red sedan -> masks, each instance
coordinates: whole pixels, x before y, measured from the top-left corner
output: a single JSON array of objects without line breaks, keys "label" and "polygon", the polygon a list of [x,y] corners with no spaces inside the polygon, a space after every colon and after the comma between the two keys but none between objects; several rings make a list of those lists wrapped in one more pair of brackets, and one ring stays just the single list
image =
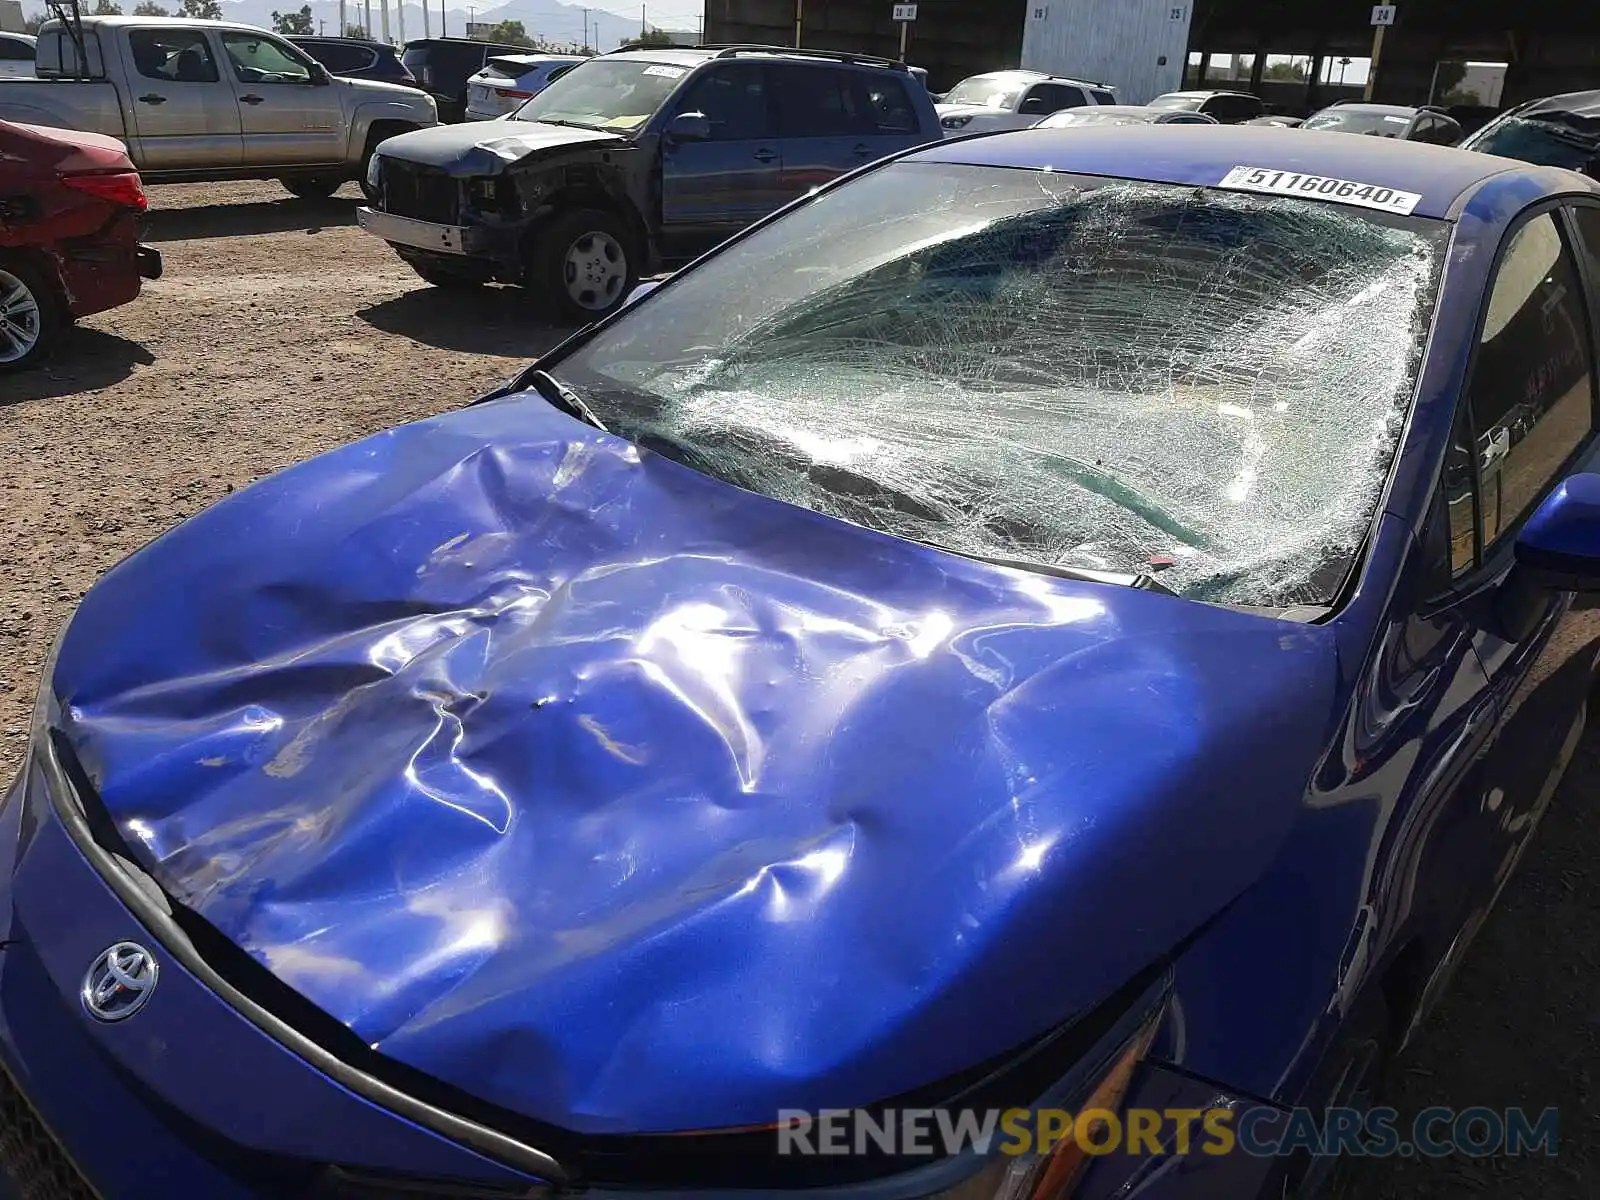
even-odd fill
[{"label": "red sedan", "polygon": [[0,121],[0,328],[0,373],[35,365],[60,330],[78,318],[125,304],[138,297],[142,279],[159,277],[163,265],[159,251],[139,244],[141,214],[148,204],[139,175],[120,142],[107,136]]}]

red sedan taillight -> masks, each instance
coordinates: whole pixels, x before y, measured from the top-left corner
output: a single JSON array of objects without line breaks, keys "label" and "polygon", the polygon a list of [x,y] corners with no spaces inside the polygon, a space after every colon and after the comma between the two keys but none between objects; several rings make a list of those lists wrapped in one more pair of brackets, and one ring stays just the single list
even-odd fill
[{"label": "red sedan taillight", "polygon": [[61,183],[65,186],[97,197],[111,203],[143,211],[149,205],[139,174],[133,170],[107,173],[66,175],[61,177]]},{"label": "red sedan taillight", "polygon": [[529,91],[496,88],[497,93],[503,98],[516,99],[525,99],[533,97],[534,93]]}]

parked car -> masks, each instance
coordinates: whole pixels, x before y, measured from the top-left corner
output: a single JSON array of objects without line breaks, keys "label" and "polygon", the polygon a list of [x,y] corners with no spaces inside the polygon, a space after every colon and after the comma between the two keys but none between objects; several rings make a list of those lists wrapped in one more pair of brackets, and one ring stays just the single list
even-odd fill
[{"label": "parked car", "polygon": [[733,47],[616,51],[575,66],[491,130],[475,124],[429,130],[388,141],[374,158],[366,187],[373,206],[357,210],[362,228],[387,241],[422,278],[439,286],[468,286],[493,280],[525,284],[560,319],[590,321],[620,306],[640,275],[691,258],[805,192],[875,158],[941,136],[931,100],[901,64],[842,53]]},{"label": "parked car", "polygon": [[39,38],[38,79],[0,80],[0,119],[103,133],[123,141],[147,182],[186,182],[217,179],[276,179],[295,196],[324,199],[349,179],[362,179],[371,150],[387,137],[436,124],[433,102],[415,89],[367,80],[339,79],[283,38],[234,23],[138,17],[84,17],[81,22],[86,58],[79,56],[71,32],[57,19],[44,24]]},{"label": "parked car", "polygon": [[26,34],[0,32],[0,78],[28,78],[34,76],[37,38]]},{"label": "parked car", "polygon": [[1528,162],[1573,169],[1600,179],[1600,91],[1588,91],[1541,98],[1514,107],[1463,140],[1461,148]]},{"label": "parked car", "polygon": [[325,67],[332,75],[344,78],[368,79],[414,87],[419,86],[417,80],[400,60],[400,51],[388,44],[367,39],[323,36],[287,35],[286,39]]},{"label": "parked car", "polygon": [[1170,124],[1198,124],[1213,125],[1219,123],[1213,118],[1201,113],[1158,109],[1147,106],[1117,105],[1099,105],[1062,110],[1038,121],[1034,128],[1064,128],[1101,125]]},{"label": "parked car", "polygon": [[[1582,728],[1597,657],[1573,598],[1600,585],[1592,317],[1583,301],[1584,258],[1600,240],[1600,188],[1571,173],[1379,138],[1149,126],[1011,133],[920,147],[804,197],[554,350],[483,402],[373,436],[238,491],[113,569],[88,591],[47,662],[23,768],[0,812],[0,1072],[22,1195],[112,1195],[141,1179],[168,1196],[637,1195],[1276,1200],[1320,1194],[1303,1114],[1360,1102],[1431,1006],[1531,840]],[[930,1127],[863,1155],[783,1153],[782,1112],[868,1109],[856,1146],[889,1096],[950,1117],[1033,1107],[1159,1116],[1145,1153],[1088,1153],[1069,1135],[1035,1156],[1008,1136],[957,1155]],[[1473,431],[1498,425],[1532,382],[1551,406],[1491,479],[1476,472]],[[1250,1154],[1201,1133],[1175,1144],[1173,1109],[1216,1113],[1252,1130]],[[618,72],[638,56],[601,59],[571,74]]]},{"label": "parked car", "polygon": [[1434,108],[1356,102],[1341,102],[1316,112],[1304,121],[1302,128],[1391,138],[1452,146],[1463,138],[1461,127],[1442,111]]},{"label": "parked car", "polygon": [[435,100],[441,122],[457,124],[466,118],[468,81],[483,69],[490,57],[527,54],[530,49],[526,46],[486,42],[473,39],[441,37],[414,40],[406,43],[401,58],[402,63]]},{"label": "parked car", "polygon": [[160,252],[139,244],[140,219],[147,202],[138,174],[120,142],[98,134],[0,122],[0,248],[0,373],[32,367],[48,354],[58,333],[76,319],[129,303],[138,296],[143,278],[159,278],[163,266]]},{"label": "parked car", "polygon": [[1196,112],[1211,116],[1221,124],[1237,124],[1255,120],[1267,114],[1265,102],[1259,97],[1249,93],[1226,91],[1202,91],[1168,92],[1151,101],[1151,106],[1162,110]]},{"label": "parked car", "polygon": [[532,54],[517,54],[490,58],[482,71],[472,76],[468,83],[466,120],[497,119],[508,115],[572,66],[584,61],[585,57]]},{"label": "parked car", "polygon": [[1264,126],[1282,128],[1297,128],[1302,126],[1305,118],[1279,114],[1270,114],[1236,123],[1251,126]]},{"label": "parked car", "polygon": [[1115,89],[1107,85],[1025,70],[1006,70],[968,77],[942,96],[936,107],[945,136],[1030,127],[1041,117],[1067,108],[1116,103]]}]

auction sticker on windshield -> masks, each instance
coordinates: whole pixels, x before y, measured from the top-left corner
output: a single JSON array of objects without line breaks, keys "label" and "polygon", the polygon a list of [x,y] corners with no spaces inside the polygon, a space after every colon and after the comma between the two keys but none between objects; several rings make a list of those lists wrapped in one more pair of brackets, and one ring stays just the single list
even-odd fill
[{"label": "auction sticker on windshield", "polygon": [[647,67],[643,72],[644,76],[662,77],[673,79],[681,78],[686,72],[686,68],[658,64]]},{"label": "auction sticker on windshield", "polygon": [[1218,184],[1222,188],[1324,200],[1410,216],[1421,199],[1422,195],[1366,183],[1282,170],[1241,165],[1233,168]]}]

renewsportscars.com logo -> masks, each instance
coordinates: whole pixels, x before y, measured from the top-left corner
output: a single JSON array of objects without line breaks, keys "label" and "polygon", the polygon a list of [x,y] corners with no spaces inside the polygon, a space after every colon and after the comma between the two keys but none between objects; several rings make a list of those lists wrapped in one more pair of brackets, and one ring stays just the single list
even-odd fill
[{"label": "renewsportscars.com logo", "polygon": [[1046,1155],[1071,1143],[1087,1155],[1127,1154],[1132,1156],[1245,1154],[1255,1157],[1311,1156],[1424,1157],[1557,1154],[1559,1115],[1554,1107],[1532,1115],[1522,1109],[1428,1107],[1407,1122],[1392,1108],[1283,1111],[1263,1105],[1198,1109],[1088,1109],[1076,1114],[1060,1109],[956,1110],[939,1109],[780,1111],[776,1131],[779,1155],[833,1155],[952,1156],[960,1154]]}]

